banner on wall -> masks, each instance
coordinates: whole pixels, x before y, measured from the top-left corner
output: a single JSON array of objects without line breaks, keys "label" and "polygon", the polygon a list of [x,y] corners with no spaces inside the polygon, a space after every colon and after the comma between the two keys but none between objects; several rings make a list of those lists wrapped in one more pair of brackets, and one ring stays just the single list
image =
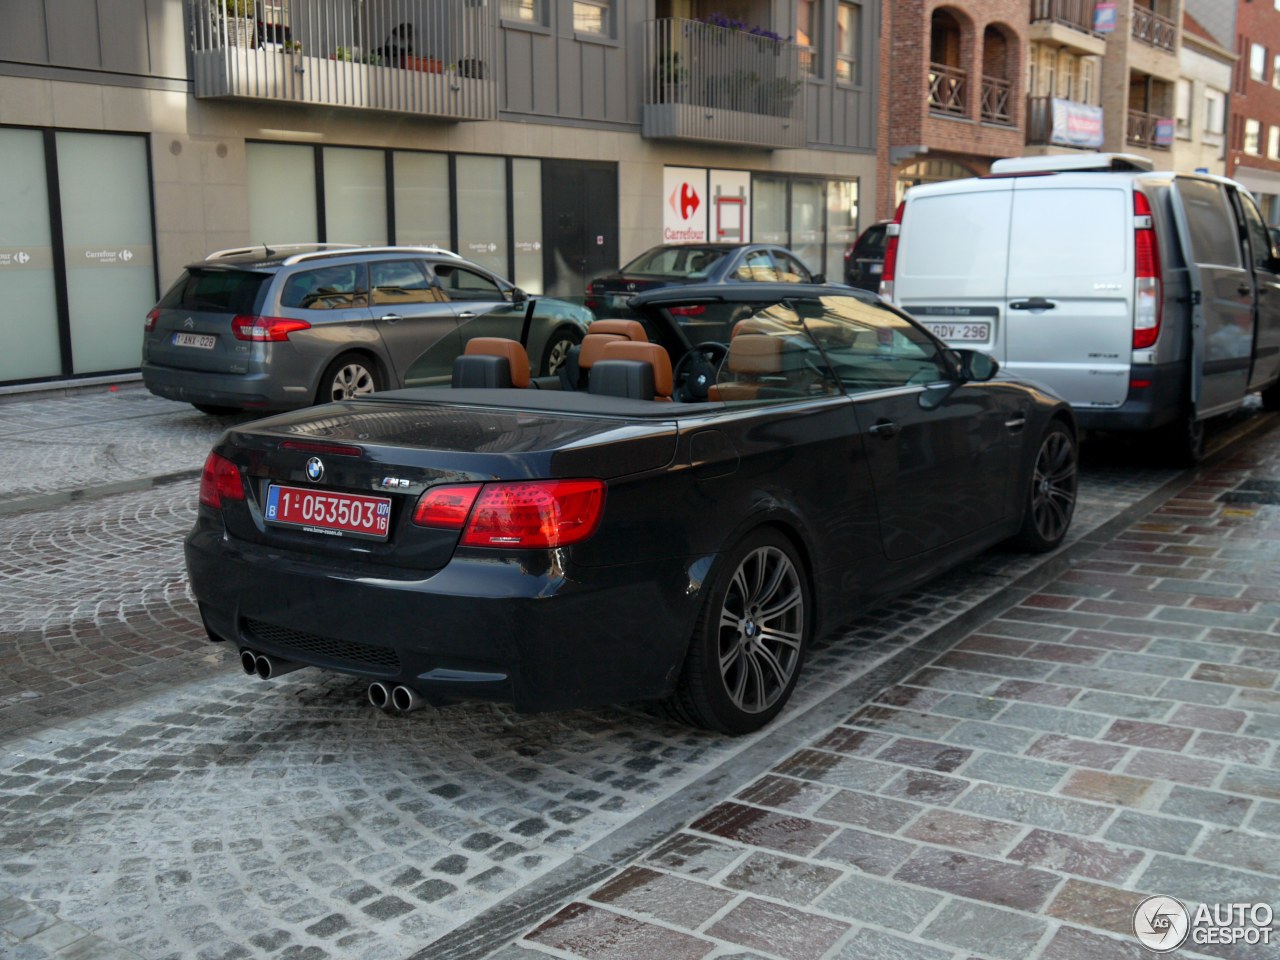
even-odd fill
[{"label": "banner on wall", "polygon": [[701,243],[707,241],[708,208],[706,195],[707,173],[705,169],[678,167],[664,167],[664,182],[663,243]]},{"label": "banner on wall", "polygon": [[714,242],[743,243],[750,241],[751,219],[751,178],[749,173],[738,171],[711,170],[709,174],[709,198],[710,240]]},{"label": "banner on wall", "polygon": [[1061,99],[1053,98],[1051,102],[1051,112],[1052,126],[1050,137],[1050,143],[1079,147],[1100,147],[1103,142],[1103,108]]}]

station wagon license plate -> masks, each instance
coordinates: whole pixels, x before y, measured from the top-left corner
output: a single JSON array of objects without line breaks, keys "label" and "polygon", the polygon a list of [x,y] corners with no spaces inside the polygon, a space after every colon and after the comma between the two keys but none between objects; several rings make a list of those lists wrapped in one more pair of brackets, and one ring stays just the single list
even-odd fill
[{"label": "station wagon license plate", "polygon": [[947,322],[925,321],[920,322],[936,336],[947,342],[986,342],[990,337],[991,325],[987,322]]},{"label": "station wagon license plate", "polygon": [[311,532],[334,536],[385,541],[389,533],[391,498],[298,488],[273,484],[269,487],[265,513],[266,523],[298,528]]},{"label": "station wagon license plate", "polygon": [[211,335],[203,335],[179,332],[174,334],[172,340],[173,345],[181,347],[192,347],[202,349],[213,349],[216,343],[216,337]]}]

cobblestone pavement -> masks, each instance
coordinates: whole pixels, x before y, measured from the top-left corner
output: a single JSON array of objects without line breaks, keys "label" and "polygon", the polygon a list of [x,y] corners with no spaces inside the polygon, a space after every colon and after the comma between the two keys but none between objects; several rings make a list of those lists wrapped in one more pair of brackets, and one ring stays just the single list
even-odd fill
[{"label": "cobblestone pavement", "polygon": [[[137,399],[84,399],[41,413],[43,435],[85,430],[89,445],[118,443],[121,493],[90,502],[68,497],[64,480],[10,479],[0,499],[24,509],[0,517],[0,741],[0,955],[16,958],[502,958],[872,958],[1057,960],[1140,956],[1127,925],[1141,893],[1167,893],[1197,902],[1264,900],[1275,891],[1280,849],[1280,646],[1278,435],[1262,436],[1147,518],[1126,515],[1164,502],[1172,471],[1095,462],[1086,475],[1072,546],[1048,562],[996,552],[867,617],[816,649],[783,723],[738,741],[675,727],[633,707],[520,716],[501,706],[470,705],[394,718],[367,707],[360,683],[304,670],[272,683],[247,680],[224,648],[205,643],[182,579],[180,541],[194,510],[195,482],[151,477],[195,468],[224,424],[143,395]],[[21,444],[23,418],[0,403],[0,441]],[[138,469],[131,451],[155,449],[152,470]],[[1196,948],[1223,957],[1280,956],[1269,953]]]}]

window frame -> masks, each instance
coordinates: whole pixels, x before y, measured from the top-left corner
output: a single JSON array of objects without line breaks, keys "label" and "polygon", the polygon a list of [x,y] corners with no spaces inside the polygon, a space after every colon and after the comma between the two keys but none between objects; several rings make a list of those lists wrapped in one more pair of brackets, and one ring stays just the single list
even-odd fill
[{"label": "window frame", "polygon": [[[835,55],[835,81],[839,84],[851,86],[861,86],[861,59],[858,54],[861,46],[863,29],[862,4],[853,0],[838,0],[836,11],[836,32],[834,45]],[[852,23],[846,27],[841,25],[841,15],[847,12],[852,18]],[[842,76],[842,65],[847,65],[847,76]]]}]

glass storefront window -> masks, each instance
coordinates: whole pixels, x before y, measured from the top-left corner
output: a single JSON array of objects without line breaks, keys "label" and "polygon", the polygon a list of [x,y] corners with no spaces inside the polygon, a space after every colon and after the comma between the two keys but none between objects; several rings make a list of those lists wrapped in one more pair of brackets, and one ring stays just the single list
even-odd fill
[{"label": "glass storefront window", "polygon": [[302,243],[315,242],[319,239],[316,200],[314,148],[309,146],[257,143],[248,143],[246,147],[250,220],[250,236],[254,242],[275,243]]},{"label": "glass storefront window", "polygon": [[140,362],[143,318],[157,299],[146,138],[137,136],[58,132],[56,136],[73,369],[77,374],[137,368]]},{"label": "glass storefront window", "polygon": [[541,160],[515,159],[512,163],[512,201],[514,232],[513,242],[515,271],[512,281],[528,293],[539,294],[543,292],[542,213],[542,177]]},{"label": "glass storefront window", "polygon": [[5,156],[5,174],[0,179],[0,285],[5,293],[0,299],[0,381],[50,377],[62,373],[51,233],[49,217],[43,136],[38,130],[0,130],[0,155]]},{"label": "glass storefront window", "polygon": [[379,150],[344,148],[325,148],[323,152],[326,241],[339,243],[384,244],[388,242],[385,153]]},{"label": "glass storefront window", "polygon": [[448,159],[446,154],[396,152],[393,157],[396,242],[403,245],[434,245],[448,249],[452,248],[450,221],[450,205]]},{"label": "glass storefront window", "polygon": [[858,221],[858,183],[854,181],[828,181],[826,186],[827,194],[827,230],[826,259],[822,267],[828,279],[835,282],[843,281],[844,253],[855,241]]},{"label": "glass storefront window", "polygon": [[505,161],[501,156],[460,156],[456,160],[456,181],[459,237],[457,252],[505,277],[508,271],[507,205]]},{"label": "glass storefront window", "polygon": [[818,181],[794,180],[791,185],[791,236],[790,249],[800,257],[811,270],[818,271],[823,267],[824,213],[823,183]]},{"label": "glass storefront window", "polygon": [[789,241],[787,218],[787,183],[783,178],[757,177],[753,179],[752,192],[753,205],[752,218],[752,237],[754,242],[788,245]]}]

